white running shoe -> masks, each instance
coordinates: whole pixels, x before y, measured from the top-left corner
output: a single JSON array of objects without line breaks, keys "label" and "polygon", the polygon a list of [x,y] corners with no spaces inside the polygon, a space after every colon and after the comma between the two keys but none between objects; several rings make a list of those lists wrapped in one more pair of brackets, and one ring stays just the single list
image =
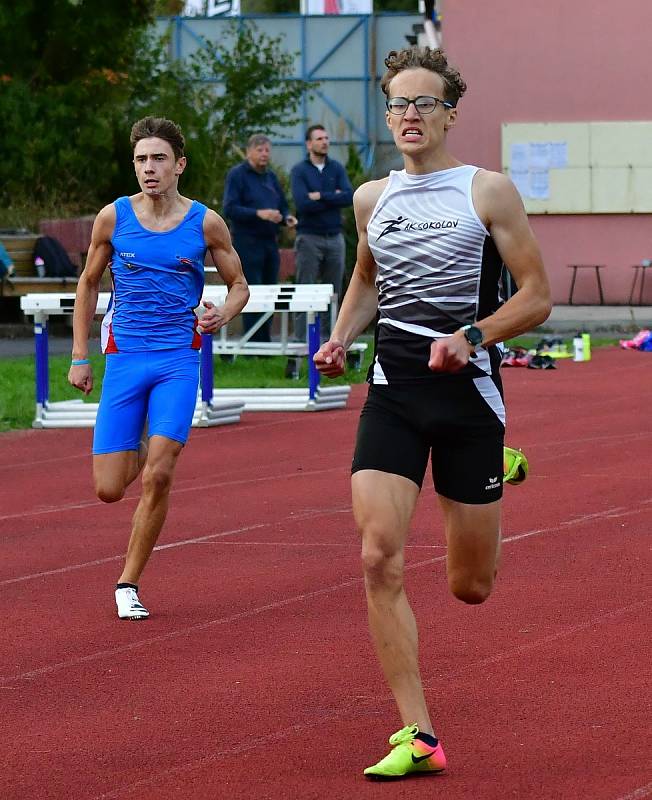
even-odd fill
[{"label": "white running shoe", "polygon": [[149,615],[149,613],[139,600],[136,589],[129,587],[115,589],[115,594],[118,616],[121,619],[126,619],[135,620],[146,619]]}]

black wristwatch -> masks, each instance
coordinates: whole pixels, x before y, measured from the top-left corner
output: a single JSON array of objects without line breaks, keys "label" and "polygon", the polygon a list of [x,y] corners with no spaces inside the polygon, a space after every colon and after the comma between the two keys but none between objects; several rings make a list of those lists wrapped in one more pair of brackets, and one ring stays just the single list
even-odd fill
[{"label": "black wristwatch", "polygon": [[462,331],[467,342],[474,348],[482,344],[483,338],[483,333],[479,328],[473,325],[465,325],[460,330]]}]

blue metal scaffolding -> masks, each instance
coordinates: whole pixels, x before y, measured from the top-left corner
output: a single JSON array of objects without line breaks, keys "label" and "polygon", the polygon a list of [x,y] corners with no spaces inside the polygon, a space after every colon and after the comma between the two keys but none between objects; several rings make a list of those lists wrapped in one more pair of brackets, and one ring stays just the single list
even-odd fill
[{"label": "blue metal scaffolding", "polygon": [[399,49],[407,44],[406,36],[421,18],[417,15],[395,14],[367,15],[310,16],[304,15],[256,15],[236,17],[191,18],[183,17],[161,18],[158,24],[164,30],[171,30],[171,57],[184,59],[208,40],[222,40],[234,19],[241,25],[253,24],[267,35],[281,37],[283,47],[295,55],[295,78],[317,85],[303,95],[301,103],[301,124],[279,131],[273,142],[277,152],[275,159],[282,163],[294,163],[304,156],[304,131],[307,124],[320,123],[328,127],[334,149],[356,146],[366,169],[371,166],[377,145],[391,142],[384,123],[384,111],[379,83],[384,68],[383,59],[388,49]]}]

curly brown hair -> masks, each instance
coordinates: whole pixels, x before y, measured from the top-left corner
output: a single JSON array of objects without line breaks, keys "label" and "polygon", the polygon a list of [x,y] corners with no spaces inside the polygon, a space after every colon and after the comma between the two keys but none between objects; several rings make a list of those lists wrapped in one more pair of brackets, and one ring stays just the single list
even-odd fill
[{"label": "curly brown hair", "polygon": [[184,156],[185,140],[180,128],[177,124],[170,120],[163,118],[149,116],[135,122],[131,130],[130,139],[130,143],[133,150],[139,141],[146,138],[159,138],[165,141],[170,145],[177,160]]},{"label": "curly brown hair", "polygon": [[438,74],[444,81],[444,99],[456,106],[458,101],[466,91],[467,87],[458,70],[450,66],[443,50],[438,49],[411,47],[399,51],[393,50],[389,52],[384,62],[387,69],[381,81],[381,88],[385,94],[389,96],[389,86],[392,80],[399,72],[409,69],[423,68]]}]

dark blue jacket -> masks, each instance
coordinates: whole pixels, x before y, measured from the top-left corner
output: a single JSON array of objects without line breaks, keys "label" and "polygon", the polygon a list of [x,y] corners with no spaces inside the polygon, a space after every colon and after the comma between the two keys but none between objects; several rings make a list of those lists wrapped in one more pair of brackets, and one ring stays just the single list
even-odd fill
[{"label": "dark blue jacket", "polygon": [[[339,162],[327,157],[324,168],[321,172],[310,160],[308,155],[305,160],[295,165],[291,172],[291,189],[297,212],[298,223],[297,228],[298,233],[329,234],[342,232],[341,208],[352,205],[353,190],[345,169]],[[320,200],[312,200],[307,196],[311,192],[320,192],[321,196]]]},{"label": "dark blue jacket", "polygon": [[279,225],[259,218],[256,214],[256,210],[267,208],[278,209],[285,220],[289,213],[288,203],[282,188],[275,174],[268,169],[261,173],[252,168],[247,160],[229,170],[226,178],[223,203],[224,215],[231,220],[233,235],[247,235],[275,239]]}]

